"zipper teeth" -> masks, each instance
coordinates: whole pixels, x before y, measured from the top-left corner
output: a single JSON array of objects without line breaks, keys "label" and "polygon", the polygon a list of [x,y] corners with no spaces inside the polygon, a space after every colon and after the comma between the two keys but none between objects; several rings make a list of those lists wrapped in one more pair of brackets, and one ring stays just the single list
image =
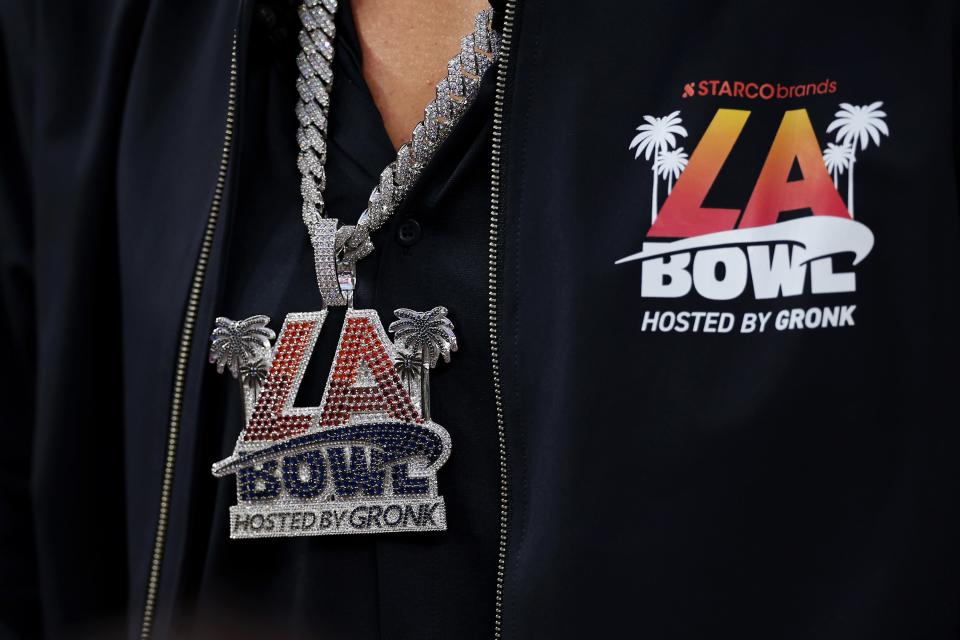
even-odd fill
[{"label": "zipper teeth", "polygon": [[223,197],[233,140],[236,106],[238,66],[237,61],[237,34],[234,33],[231,52],[227,110],[221,157],[213,196],[198,258],[196,263],[182,326],[177,356],[168,430],[167,445],[161,487],[159,511],[139,638],[146,640],[150,638],[152,631],[168,524],[170,493],[172,488],[181,416],[184,386],[200,298]]},{"label": "zipper teeth", "polygon": [[506,440],[501,381],[501,369],[499,351],[498,310],[498,281],[501,167],[502,132],[507,72],[510,56],[517,0],[507,0],[504,9],[504,20],[497,72],[492,134],[490,220],[488,254],[488,295],[489,333],[496,412],[499,461],[500,513],[495,608],[494,638],[498,640],[502,637],[502,615],[503,593],[507,548],[509,495]]}]

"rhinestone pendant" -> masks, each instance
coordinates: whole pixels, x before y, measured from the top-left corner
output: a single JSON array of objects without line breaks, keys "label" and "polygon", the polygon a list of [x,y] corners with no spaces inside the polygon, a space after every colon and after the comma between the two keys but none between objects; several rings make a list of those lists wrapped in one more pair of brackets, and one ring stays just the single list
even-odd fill
[{"label": "rhinestone pendant", "polygon": [[213,474],[219,478],[236,473],[238,503],[230,509],[230,538],[247,538],[446,530],[445,502],[438,492],[436,472],[450,456],[451,442],[448,432],[430,418],[429,375],[441,356],[447,363],[458,344],[445,308],[437,307],[424,313],[399,308],[396,321],[389,326],[395,341],[389,339],[376,311],[348,308],[321,404],[317,407],[297,407],[294,401],[328,311],[288,314],[273,348],[266,315],[237,322],[219,317],[212,339],[210,359],[221,372],[226,368],[243,383],[246,424],[231,456],[213,465]]}]

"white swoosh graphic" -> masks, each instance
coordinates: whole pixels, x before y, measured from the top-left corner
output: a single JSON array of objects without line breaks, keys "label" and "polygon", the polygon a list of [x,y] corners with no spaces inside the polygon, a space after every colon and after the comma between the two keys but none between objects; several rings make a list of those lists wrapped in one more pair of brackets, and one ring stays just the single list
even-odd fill
[{"label": "white swoosh graphic", "polygon": [[865,225],[852,219],[821,215],[797,219],[765,226],[737,229],[713,233],[667,242],[647,242],[642,251],[621,258],[614,263],[621,264],[633,261],[642,261],[657,257],[698,249],[720,246],[747,245],[785,242],[797,245],[795,251],[801,252],[798,257],[801,264],[820,258],[846,252],[855,253],[854,265],[859,264],[870,252],[874,244],[873,232]]}]

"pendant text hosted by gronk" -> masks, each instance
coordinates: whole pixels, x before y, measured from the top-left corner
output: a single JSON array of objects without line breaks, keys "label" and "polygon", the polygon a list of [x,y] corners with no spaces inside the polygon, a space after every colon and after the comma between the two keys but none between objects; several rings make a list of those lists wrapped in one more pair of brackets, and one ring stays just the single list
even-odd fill
[{"label": "pendant text hosted by gronk", "polygon": [[211,345],[210,359],[222,373],[225,367],[243,384],[246,424],[231,456],[213,465],[214,476],[237,475],[238,505],[231,507],[230,537],[241,538],[446,530],[445,502],[438,492],[436,473],[450,455],[451,441],[448,432],[430,419],[429,374],[441,355],[446,362],[458,346],[445,308],[438,307],[424,313],[399,308],[391,328],[396,344],[389,339],[375,311],[348,309],[320,407],[298,407],[293,404],[328,311],[288,314],[274,346],[266,315],[240,321],[218,318]]}]

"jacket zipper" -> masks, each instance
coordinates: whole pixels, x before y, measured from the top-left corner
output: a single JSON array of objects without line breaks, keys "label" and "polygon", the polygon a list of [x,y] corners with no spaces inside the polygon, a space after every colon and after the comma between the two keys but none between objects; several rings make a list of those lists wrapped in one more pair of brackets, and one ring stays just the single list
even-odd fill
[{"label": "jacket zipper", "polygon": [[195,329],[196,318],[214,236],[220,214],[233,142],[236,107],[238,67],[237,60],[237,34],[234,33],[231,52],[227,110],[221,157],[213,196],[198,258],[195,267],[179,340],[169,421],[166,453],[161,488],[159,511],[139,637],[143,640],[149,639],[152,633],[161,570],[164,554],[170,503],[177,449],[186,372]]},{"label": "jacket zipper", "polygon": [[502,608],[507,549],[509,494],[506,440],[499,349],[498,313],[500,220],[501,199],[500,194],[502,168],[503,122],[507,75],[512,43],[517,4],[518,0],[507,0],[504,6],[504,17],[497,71],[492,134],[490,215],[488,262],[488,295],[489,333],[496,414],[499,462],[500,513],[495,608],[494,639],[502,639]]},{"label": "jacket zipper", "polygon": [[[191,286],[181,332],[176,364],[158,519],[141,625],[140,638],[146,640],[151,636],[165,546],[171,492],[177,449],[186,371],[195,328],[196,317],[214,235],[219,217],[226,181],[233,140],[236,108],[238,67],[236,33],[232,43],[226,122],[221,157],[214,193]],[[506,443],[500,368],[498,319],[500,194],[502,131],[507,72],[518,0],[508,0],[505,4],[500,57],[497,70],[493,123],[491,162],[491,199],[488,262],[489,284],[488,289],[489,332],[496,413],[499,460],[500,511],[495,610],[494,638],[502,638],[502,606],[507,547],[508,511],[509,504]]]}]

